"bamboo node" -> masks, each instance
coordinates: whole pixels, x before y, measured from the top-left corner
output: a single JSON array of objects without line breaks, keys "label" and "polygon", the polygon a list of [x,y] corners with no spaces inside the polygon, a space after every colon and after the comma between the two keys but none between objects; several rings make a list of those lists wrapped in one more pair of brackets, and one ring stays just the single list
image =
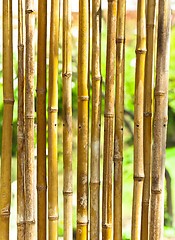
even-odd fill
[{"label": "bamboo node", "polygon": [[26,222],[24,221],[19,221],[21,222],[17,222],[17,226],[21,226],[25,225]]},{"label": "bamboo node", "polygon": [[115,0],[106,0],[108,1],[108,3],[117,1]]},{"label": "bamboo node", "polygon": [[101,75],[99,76],[94,76],[92,77],[92,81],[98,82],[99,80],[101,83],[102,79],[102,76]]},{"label": "bamboo node", "polygon": [[73,195],[73,191],[63,191],[63,195],[66,196],[72,196]]},{"label": "bamboo node", "polygon": [[50,107],[48,109],[49,113],[54,113],[58,112],[58,108]]},{"label": "bamboo node", "polygon": [[114,163],[121,162],[123,162],[123,157],[119,157],[118,155],[114,155],[113,160]]},{"label": "bamboo node", "polygon": [[4,208],[1,210],[0,216],[2,217],[9,218],[10,214],[10,206],[8,206]]},{"label": "bamboo node", "polygon": [[162,97],[166,95],[166,92],[164,91],[155,91],[154,96],[161,96],[159,97],[163,96]]},{"label": "bamboo node", "polygon": [[147,117],[152,117],[152,112],[144,112],[144,116]]},{"label": "bamboo node", "polygon": [[72,72],[64,72],[66,73],[62,73],[62,77],[68,79],[72,77]]},{"label": "bamboo node", "polygon": [[36,89],[36,92],[40,94],[44,94],[48,91],[45,89]]},{"label": "bamboo node", "polygon": [[25,12],[27,14],[33,14],[34,13],[35,15],[35,10],[30,9],[26,9]]},{"label": "bamboo node", "polygon": [[144,176],[134,176],[134,180],[140,182],[144,180]]},{"label": "bamboo node", "polygon": [[94,182],[96,181],[92,182],[91,180],[90,185],[91,186],[100,186],[101,182],[100,181]]},{"label": "bamboo node", "polygon": [[116,44],[119,43],[125,43],[125,38],[119,37],[121,38],[117,38],[116,40]]},{"label": "bamboo node", "polygon": [[28,119],[34,119],[34,115],[26,115],[25,118]]},{"label": "bamboo node", "polygon": [[112,229],[112,224],[104,223],[102,225],[103,230],[104,229],[110,229],[108,228]]},{"label": "bamboo node", "polygon": [[147,50],[145,49],[137,49],[135,50],[136,54],[146,54]]},{"label": "bamboo node", "polygon": [[81,226],[87,226],[89,222],[90,221],[81,222],[77,221],[77,224]]},{"label": "bamboo node", "polygon": [[153,194],[161,194],[162,192],[162,190],[160,189],[152,189],[151,192]]},{"label": "bamboo node", "polygon": [[30,225],[35,224],[35,219],[31,220],[25,220],[25,224],[32,224]]},{"label": "bamboo node", "polygon": [[41,185],[42,186],[37,186],[37,191],[40,191],[38,192],[42,191],[46,191],[47,190],[47,186]]},{"label": "bamboo node", "polygon": [[105,113],[104,116],[106,118],[114,118],[114,114],[110,113]]},{"label": "bamboo node", "polygon": [[14,104],[14,99],[5,99],[3,100],[4,104]]},{"label": "bamboo node", "polygon": [[59,219],[58,216],[48,216],[49,221],[57,221]]},{"label": "bamboo node", "polygon": [[89,96],[79,96],[78,99],[78,101],[89,101]]},{"label": "bamboo node", "polygon": [[20,43],[22,44],[18,44],[18,48],[19,50],[23,50],[24,48],[24,44]]}]

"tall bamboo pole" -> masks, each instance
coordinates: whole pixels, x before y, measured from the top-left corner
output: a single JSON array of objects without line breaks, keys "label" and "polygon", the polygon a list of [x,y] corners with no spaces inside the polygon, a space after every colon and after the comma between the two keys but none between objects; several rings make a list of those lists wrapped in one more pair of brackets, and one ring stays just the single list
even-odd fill
[{"label": "tall bamboo pole", "polygon": [[57,124],[58,102],[58,86],[57,82],[58,76],[58,58],[59,24],[59,0],[51,0],[51,9],[50,44],[49,70],[49,96],[48,129],[48,186],[48,208],[49,230],[49,240],[56,240],[58,236],[58,173],[57,150]]},{"label": "tall bamboo pole", "polygon": [[25,76],[26,74],[25,89],[25,149],[25,155],[26,153],[25,160],[25,222],[26,226],[25,233],[25,240],[34,239],[35,235],[35,220],[34,197],[35,188],[34,183],[34,173],[35,175],[34,168],[34,25],[35,21],[34,6],[34,0],[26,0],[25,3],[26,25],[26,69]]},{"label": "tall bamboo pole", "polygon": [[117,40],[116,51],[116,95],[115,126],[114,149],[114,239],[122,240],[122,178],[123,166],[122,168],[123,162],[123,134],[124,112],[124,83],[125,51],[125,27],[126,5],[126,0],[120,1],[118,0],[117,13],[117,29],[116,36]]},{"label": "tall bamboo pole", "polygon": [[131,240],[139,240],[141,232],[140,233],[141,228],[142,194],[143,188],[144,172],[143,149],[143,118],[144,84],[145,63],[146,47],[146,29],[145,6],[145,0],[138,0],[137,13],[137,35],[136,58],[136,68],[135,87],[134,120],[134,181],[133,198],[132,221],[132,227]]},{"label": "tall bamboo pole", "polygon": [[24,188],[24,183],[25,161],[25,131],[24,127],[25,109],[24,107],[25,103],[25,95],[24,66],[24,2],[23,0],[19,0],[18,3],[18,124],[17,143],[18,147],[17,154],[17,239],[19,240],[23,240],[25,236],[25,209]]},{"label": "tall bamboo pole", "polygon": [[88,51],[89,29],[88,31],[89,25],[88,21],[89,17],[88,9],[89,11],[89,4],[88,0],[83,0],[79,2],[79,30],[78,53],[78,153],[77,176],[77,234],[76,236],[77,240],[84,240],[88,239],[88,102],[89,98],[88,93]]},{"label": "tall bamboo pole", "polygon": [[108,1],[108,13],[107,36],[107,45],[106,68],[106,79],[105,102],[104,125],[104,146],[103,169],[103,186],[102,209],[102,240],[108,240],[112,239],[112,172],[113,150],[113,140],[114,140],[113,136],[114,114],[114,80],[116,48],[116,27],[117,5],[117,0]]},{"label": "tall bamboo pole", "polygon": [[14,98],[13,93],[13,55],[12,32],[12,0],[4,0],[3,3],[3,93],[4,109],[3,116],[2,139],[1,165],[0,193],[0,224],[1,228],[0,239],[3,240],[9,240],[9,223],[10,215],[11,193],[11,165],[12,143],[12,133],[13,111]]},{"label": "tall bamboo pole", "polygon": [[37,71],[37,197],[37,203],[38,209],[37,214],[38,222],[37,220],[38,229],[37,231],[38,235],[38,239],[42,240],[46,239],[46,193],[47,189],[46,176],[46,54],[47,32],[47,0],[39,0],[38,3],[38,48]]},{"label": "tall bamboo pole", "polygon": [[63,67],[62,71],[63,85],[63,147],[64,177],[64,185],[63,189],[64,199],[64,240],[71,240],[73,236],[72,227],[72,195],[73,191],[72,184],[72,90],[72,62],[71,39],[71,0],[64,0],[63,3]]},{"label": "tall bamboo pole", "polygon": [[143,138],[144,144],[144,173],[145,175],[143,188],[142,209],[142,213],[141,234],[141,240],[148,239],[149,233],[149,219],[150,193],[151,185],[150,187],[151,179],[151,174],[152,142],[152,90],[154,75],[154,68],[155,46],[155,32],[156,14],[156,10],[157,0],[148,0],[147,5],[147,9],[146,32],[147,32],[146,39],[146,45],[147,50],[145,66],[145,71],[144,94],[144,140]]},{"label": "tall bamboo pole", "polygon": [[100,225],[100,141],[101,119],[101,0],[97,0],[92,2],[92,104],[91,137],[91,169],[90,192],[90,239],[97,240],[99,239],[100,228],[99,223]]},{"label": "tall bamboo pole", "polygon": [[167,113],[168,107],[168,91],[169,69],[169,59],[170,37],[170,1],[166,0],[160,0],[159,3],[158,29],[157,57],[156,76],[156,83],[154,95],[155,95],[155,111],[153,129],[153,136],[154,140],[153,147],[153,152],[152,175],[152,186],[151,190],[152,194],[151,201],[151,211],[150,234],[150,239],[163,239],[164,201],[164,189],[165,163],[166,135],[167,131],[167,121],[168,117]]}]

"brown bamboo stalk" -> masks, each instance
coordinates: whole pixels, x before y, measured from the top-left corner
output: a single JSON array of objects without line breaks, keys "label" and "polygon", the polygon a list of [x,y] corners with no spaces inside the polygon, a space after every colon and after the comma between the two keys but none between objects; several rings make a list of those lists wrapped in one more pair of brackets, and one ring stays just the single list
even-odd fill
[{"label": "brown bamboo stalk", "polygon": [[142,201],[142,194],[143,188],[144,172],[143,149],[143,117],[144,85],[145,64],[146,46],[146,29],[145,6],[145,0],[138,0],[137,13],[137,35],[136,58],[136,65],[135,88],[135,92],[134,115],[134,181],[133,198],[132,221],[132,225],[131,240],[139,240],[141,232],[141,223]]},{"label": "brown bamboo stalk", "polygon": [[34,181],[34,173],[35,175],[34,168],[34,23],[35,19],[34,8],[34,4],[33,0],[25,0],[26,28],[26,70],[25,74],[26,78],[25,85],[25,149],[26,154],[25,159],[25,222],[26,226],[25,233],[25,240],[34,239],[35,235],[35,223],[34,194],[35,190]]},{"label": "brown bamboo stalk", "polygon": [[72,84],[72,60],[71,37],[71,0],[64,0],[63,3],[63,67],[62,71],[63,85],[63,148],[64,178],[64,184],[63,188],[64,200],[64,240],[70,240],[73,238],[72,225],[72,196],[73,192],[72,181]]},{"label": "brown bamboo stalk", "polygon": [[102,240],[108,240],[112,239],[112,172],[113,150],[113,144],[114,136],[113,138],[114,112],[114,80],[116,48],[116,27],[117,5],[117,0],[108,1],[108,12],[107,35],[107,45],[106,68],[106,79],[105,102],[104,125],[104,146],[103,169],[103,185],[102,208]]},{"label": "brown bamboo stalk", "polygon": [[149,238],[149,225],[150,193],[151,185],[150,187],[151,179],[151,175],[152,141],[152,90],[154,75],[154,66],[155,44],[156,41],[155,36],[155,32],[156,14],[156,10],[157,0],[148,0],[147,5],[147,12],[146,29],[147,33],[146,38],[146,45],[147,50],[145,66],[145,71],[144,94],[144,140],[143,138],[144,144],[144,173],[145,175],[143,188],[142,209],[141,235],[141,239],[144,240]]},{"label": "brown bamboo stalk", "polygon": [[89,64],[88,57],[88,48],[89,44],[88,38],[89,32],[88,27],[89,29],[89,21],[88,23],[89,15],[88,11],[89,9],[89,4],[88,0],[79,1],[79,31],[78,54],[78,154],[77,177],[77,230],[76,239],[79,240],[81,239],[84,240],[88,239],[88,118],[88,102],[89,98],[88,91],[88,62]]},{"label": "brown bamboo stalk", "polygon": [[37,217],[38,221],[37,222],[38,227],[37,231],[38,235],[38,239],[42,240],[46,239],[46,203],[47,205],[46,196],[47,187],[46,178],[46,54],[47,32],[47,0],[39,0],[38,3],[38,48],[37,71],[37,197],[37,207],[38,205]]},{"label": "brown bamboo stalk", "polygon": [[17,239],[19,240],[23,240],[25,236],[25,209],[24,188],[24,182],[25,162],[25,131],[24,127],[25,111],[24,104],[25,106],[25,93],[24,88],[25,90],[24,71],[24,2],[23,0],[19,0],[18,3],[18,118],[17,139],[17,147],[18,145],[17,154]]},{"label": "brown bamboo stalk", "polygon": [[117,11],[117,27],[116,36],[117,40],[116,51],[116,94],[115,125],[114,148],[114,239],[122,240],[122,178],[123,166],[122,168],[123,162],[123,134],[124,112],[124,78],[125,56],[125,28],[126,6],[126,0],[120,1],[118,0]]},{"label": "brown bamboo stalk", "polygon": [[49,230],[49,240],[56,240],[58,236],[58,173],[57,150],[57,124],[58,102],[58,86],[57,82],[58,74],[58,58],[59,24],[59,0],[51,0],[51,9],[50,44],[49,70],[49,96],[48,129],[48,186],[48,208]]},{"label": "brown bamboo stalk", "polygon": [[154,141],[153,146],[153,152],[152,175],[152,186],[151,190],[152,194],[151,201],[151,211],[150,234],[150,239],[163,239],[163,231],[164,209],[164,187],[165,165],[165,156],[166,142],[167,124],[168,116],[167,112],[168,108],[168,92],[169,70],[169,60],[170,38],[170,1],[166,0],[167,1],[163,0],[159,2],[158,30],[157,54],[156,77],[156,84],[154,93],[155,99],[155,109],[153,131],[153,137]]},{"label": "brown bamboo stalk", "polygon": [[101,119],[101,0],[97,0],[92,2],[92,109],[91,132],[91,168],[90,191],[90,239],[95,240],[99,240],[100,226],[100,141]]},{"label": "brown bamboo stalk", "polygon": [[0,224],[1,228],[0,239],[3,240],[9,240],[9,223],[10,215],[11,193],[11,165],[12,143],[12,133],[13,111],[14,98],[13,93],[13,55],[12,32],[12,0],[4,0],[3,3],[3,97],[4,105],[3,116],[2,139],[1,165],[0,193]]}]

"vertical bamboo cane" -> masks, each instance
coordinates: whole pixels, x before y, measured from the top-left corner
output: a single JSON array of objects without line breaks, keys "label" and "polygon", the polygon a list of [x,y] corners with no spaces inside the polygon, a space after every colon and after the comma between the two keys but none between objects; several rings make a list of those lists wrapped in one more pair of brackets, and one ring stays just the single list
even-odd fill
[{"label": "vertical bamboo cane", "polygon": [[38,216],[37,215],[38,220],[37,222],[38,228],[38,240],[42,240],[46,239],[46,192],[47,188],[46,177],[46,51],[47,29],[47,0],[39,0],[38,3],[38,50],[37,69],[38,67],[37,74],[37,191],[38,199],[37,197],[38,212],[37,210]]},{"label": "vertical bamboo cane", "polygon": [[34,194],[35,190],[34,181],[34,173],[35,175],[34,168],[34,24],[35,16],[33,6],[34,8],[34,4],[33,0],[26,0],[25,10],[26,16],[26,70],[25,93],[25,146],[26,148],[25,165],[25,220],[26,227],[25,234],[25,240],[34,239],[35,235],[35,223],[34,200]]},{"label": "vertical bamboo cane", "polygon": [[100,170],[100,141],[101,119],[101,0],[96,0],[92,2],[92,114],[91,137],[91,169],[90,192],[90,239],[95,240],[99,239],[100,228],[99,224],[100,224]]},{"label": "vertical bamboo cane", "polygon": [[148,239],[149,233],[148,235],[149,229],[149,219],[150,213],[149,215],[150,195],[151,166],[152,150],[152,89],[154,74],[154,67],[155,33],[156,11],[156,4],[157,6],[156,0],[148,0],[147,5],[147,18],[146,25],[147,33],[146,40],[147,50],[145,66],[145,71],[144,94],[144,140],[143,138],[144,144],[144,171],[145,175],[143,189],[142,208],[142,212],[141,235],[142,240]]},{"label": "vertical bamboo cane", "polygon": [[146,45],[146,33],[145,4],[145,0],[138,0],[137,15],[137,35],[136,58],[136,67],[135,90],[135,94],[134,125],[134,181],[133,198],[132,221],[132,229],[131,240],[139,240],[141,232],[140,233],[141,228],[142,194],[143,188],[144,172],[143,149],[143,118],[144,84],[145,65]]},{"label": "vertical bamboo cane", "polygon": [[116,46],[116,27],[117,5],[117,0],[108,1],[108,16],[107,37],[107,46],[106,69],[106,81],[105,102],[104,125],[104,147],[103,170],[103,186],[102,209],[102,240],[112,240],[112,172],[113,150],[113,135],[114,113],[114,77]]},{"label": "vertical bamboo cane", "polygon": [[116,34],[117,38],[116,53],[116,95],[115,129],[114,150],[114,239],[122,240],[122,172],[123,166],[122,168],[123,162],[123,133],[124,111],[124,73],[125,59],[124,61],[125,55],[125,27],[126,5],[126,0],[120,1],[118,0],[117,13],[117,30]]},{"label": "vertical bamboo cane", "polygon": [[164,185],[163,187],[165,172],[165,153],[166,143],[167,121],[168,117],[167,113],[168,107],[168,91],[169,69],[169,56],[170,34],[170,1],[166,0],[160,0],[159,3],[158,29],[157,57],[156,75],[156,85],[154,94],[155,96],[155,109],[153,133],[154,140],[153,147],[153,152],[152,175],[152,186],[151,190],[152,194],[151,203],[151,211],[150,234],[150,239],[163,239],[163,233],[164,197]]},{"label": "vertical bamboo cane", "polygon": [[14,101],[13,90],[13,57],[12,34],[12,0],[4,0],[3,3],[3,94],[4,108],[3,117],[2,140],[1,166],[0,194],[0,224],[1,228],[0,239],[3,240],[9,240],[9,221],[10,215],[11,193],[11,165],[12,143],[12,133],[13,111],[13,105]]},{"label": "vertical bamboo cane", "polygon": [[17,143],[18,147],[17,154],[17,239],[19,240],[23,240],[25,236],[25,209],[24,188],[24,181],[25,161],[25,134],[24,125],[25,111],[24,107],[25,103],[25,93],[24,88],[25,84],[24,79],[24,23],[24,2],[23,0],[19,0],[18,3],[18,124]]},{"label": "vertical bamboo cane", "polygon": [[72,90],[71,92],[72,86],[72,62],[71,39],[71,0],[64,0],[63,3],[63,67],[62,71],[63,85],[63,147],[64,177],[64,185],[63,189],[64,199],[64,240],[71,240],[73,236],[72,227],[72,195],[73,191],[72,186]]},{"label": "vertical bamboo cane", "polygon": [[88,8],[89,10],[89,4],[88,0],[79,1],[79,28],[78,63],[78,154],[77,177],[77,236],[77,240],[84,240],[88,239],[88,102],[89,98],[88,93],[88,48],[89,44],[88,43],[89,25],[88,21],[89,17]]},{"label": "vertical bamboo cane", "polygon": [[49,145],[48,146],[48,208],[49,230],[49,240],[56,240],[58,236],[58,173],[57,150],[57,124],[58,102],[58,86],[57,82],[58,74],[58,58],[59,24],[59,0],[51,0],[51,15],[50,38],[50,48],[49,71],[49,108],[48,117],[49,115],[48,124],[48,141]]}]

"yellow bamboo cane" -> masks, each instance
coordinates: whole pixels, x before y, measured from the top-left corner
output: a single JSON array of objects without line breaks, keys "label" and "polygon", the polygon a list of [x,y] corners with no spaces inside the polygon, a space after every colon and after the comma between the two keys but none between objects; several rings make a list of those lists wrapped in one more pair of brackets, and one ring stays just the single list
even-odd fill
[{"label": "yellow bamboo cane", "polygon": [[124,77],[125,55],[125,27],[126,5],[126,1],[124,0],[122,1],[118,0],[117,11],[117,29],[116,36],[117,40],[116,51],[116,95],[115,126],[114,147],[114,239],[122,240],[122,175],[123,167],[122,169],[123,161],[123,133],[124,111]]},{"label": "yellow bamboo cane", "polygon": [[64,199],[64,240],[70,240],[73,238],[72,225],[72,195],[73,191],[72,186],[72,89],[72,60],[71,37],[71,0],[64,0],[63,3],[63,67],[62,71],[63,85],[63,147],[64,177],[64,185],[63,189]]},{"label": "yellow bamboo cane", "polygon": [[144,94],[144,148],[144,171],[145,175],[143,189],[142,207],[141,240],[148,239],[149,233],[149,217],[150,193],[151,185],[150,187],[151,179],[151,175],[152,141],[152,90],[154,74],[154,68],[155,46],[155,41],[156,43],[155,34],[156,11],[157,0],[148,0],[147,5],[147,18],[146,25],[147,33],[146,40],[147,50],[145,66],[145,71]]},{"label": "yellow bamboo cane", "polygon": [[113,0],[108,2],[108,14],[107,37],[107,45],[106,68],[106,79],[105,102],[104,125],[104,146],[103,169],[103,186],[102,209],[102,240],[112,240],[112,172],[113,150],[113,144],[114,136],[113,138],[114,112],[114,76],[116,49],[116,27],[117,5],[117,0]]},{"label": "yellow bamboo cane", "polygon": [[143,149],[143,118],[144,84],[145,65],[146,45],[146,29],[145,6],[145,0],[138,0],[137,13],[137,35],[136,58],[136,68],[135,87],[134,120],[134,181],[133,198],[132,221],[132,227],[131,240],[139,240],[141,232],[140,233],[141,228],[142,194],[143,188],[144,172]]},{"label": "yellow bamboo cane", "polygon": [[77,232],[76,239],[79,240],[81,239],[84,240],[88,239],[88,102],[89,98],[88,93],[88,45],[89,25],[88,21],[89,17],[88,8],[89,10],[89,5],[88,0],[79,1],[79,31],[78,54],[78,154],[77,177]]},{"label": "yellow bamboo cane", "polygon": [[97,240],[99,239],[100,228],[99,223],[100,225],[100,146],[101,112],[101,0],[97,0],[92,2],[92,118],[91,123],[92,121],[91,130],[91,169],[90,192],[90,239]]},{"label": "yellow bamboo cane", "polygon": [[2,240],[9,240],[9,223],[10,215],[11,193],[11,165],[12,143],[12,133],[13,111],[13,105],[14,101],[13,90],[13,57],[12,34],[12,0],[4,0],[3,3],[3,98],[4,104],[3,117],[2,140],[1,164],[1,168],[0,191],[0,229],[1,227],[0,238]]},{"label": "yellow bamboo cane", "polygon": [[25,101],[25,95],[24,88],[25,84],[24,79],[24,23],[24,2],[23,0],[19,0],[18,3],[18,116],[17,143],[18,147],[17,154],[17,239],[19,240],[23,240],[25,236],[25,206],[24,191],[24,187],[25,155],[25,138],[24,123],[25,113],[24,109]]},{"label": "yellow bamboo cane", "polygon": [[46,177],[46,51],[47,29],[47,0],[39,0],[38,3],[38,43],[37,76],[37,196],[38,196],[37,200],[38,212],[37,210],[38,216],[37,215],[38,220],[37,222],[38,224],[38,239],[42,239],[42,240],[46,239],[46,192],[47,188]]},{"label": "yellow bamboo cane", "polygon": [[49,240],[56,240],[58,237],[58,173],[57,150],[57,124],[58,102],[58,86],[57,82],[58,76],[58,58],[59,24],[59,0],[51,0],[51,9],[50,44],[49,70],[49,98],[48,127],[48,209],[49,231]]},{"label": "yellow bamboo cane", "polygon": [[168,113],[167,114],[168,106],[168,92],[169,70],[169,59],[170,37],[170,18],[171,14],[170,7],[170,0],[160,0],[159,3],[158,30],[157,54],[156,73],[156,84],[154,93],[155,99],[155,109],[153,129],[153,137],[154,141],[153,146],[153,154],[152,171],[151,206],[150,236],[150,239],[163,239],[163,232],[164,210],[164,189],[165,163],[166,136],[167,131],[167,127]]}]

